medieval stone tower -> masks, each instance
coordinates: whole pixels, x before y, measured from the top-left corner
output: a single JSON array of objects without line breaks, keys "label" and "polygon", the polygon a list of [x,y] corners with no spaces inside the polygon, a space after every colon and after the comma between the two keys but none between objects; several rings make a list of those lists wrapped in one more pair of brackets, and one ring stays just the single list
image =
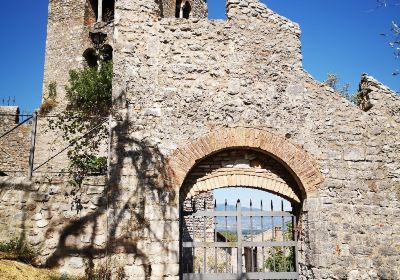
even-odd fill
[{"label": "medieval stone tower", "polygon": [[[99,34],[107,51],[106,59],[113,61],[113,113],[110,122],[109,163],[108,176],[89,178],[83,183],[85,190],[79,198],[80,208],[72,210],[64,195],[71,187],[67,180],[56,179],[50,175],[16,179],[9,176],[1,179],[0,231],[2,239],[10,234],[21,235],[39,250],[41,263],[74,274],[82,273],[86,268],[106,263],[115,275],[121,273],[127,279],[400,279],[400,99],[395,93],[368,75],[362,75],[359,94],[360,106],[354,105],[337,93],[315,80],[303,69],[299,26],[270,10],[257,0],[226,0],[227,20],[207,20],[207,0],[50,0],[43,99],[50,82],[57,81],[57,113],[65,104],[65,89],[69,70],[96,65],[94,37]],[[204,229],[204,236],[215,233],[215,239],[183,239],[184,233],[195,232],[196,221],[212,224],[214,216],[201,208],[204,220],[193,218],[190,223],[183,217],[184,201],[216,189],[238,186],[257,189],[280,195],[292,204],[295,229],[292,240],[271,238],[270,243],[253,243],[238,234],[235,242],[219,236],[211,225]],[[291,264],[281,271],[246,267],[244,253],[249,248],[259,257],[263,245],[294,248]],[[227,261],[221,267],[207,263],[207,246],[223,257],[236,254],[237,265]],[[50,156],[45,153],[50,136],[36,139],[36,158]],[[185,257],[195,256],[194,249],[201,250],[201,257],[188,262]],[[67,163],[63,158],[52,160],[53,168]],[[205,266],[197,271],[196,263],[199,259]],[[38,121],[38,127],[46,125]]]}]

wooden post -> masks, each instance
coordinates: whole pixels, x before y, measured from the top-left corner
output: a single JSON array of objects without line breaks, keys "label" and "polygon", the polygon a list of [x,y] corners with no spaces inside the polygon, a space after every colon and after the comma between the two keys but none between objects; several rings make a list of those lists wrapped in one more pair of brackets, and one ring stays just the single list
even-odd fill
[{"label": "wooden post", "polygon": [[33,174],[34,159],[35,149],[36,133],[37,125],[37,121],[38,113],[34,111],[32,121],[31,140],[30,154],[29,158],[29,162],[28,175],[29,179],[31,179]]}]

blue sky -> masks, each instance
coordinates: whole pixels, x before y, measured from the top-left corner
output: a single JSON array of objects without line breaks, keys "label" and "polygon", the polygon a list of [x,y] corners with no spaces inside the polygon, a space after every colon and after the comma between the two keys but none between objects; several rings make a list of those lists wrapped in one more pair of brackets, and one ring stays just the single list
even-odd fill
[{"label": "blue sky", "polygon": [[[400,19],[400,6],[384,8],[377,8],[377,0],[372,0],[262,0],[268,7],[286,17],[300,24],[302,31],[302,40],[304,64],[304,68],[318,80],[323,80],[328,73],[335,73],[339,75],[342,81],[351,83],[352,90],[356,90],[360,75],[364,72],[369,73],[395,90],[400,90],[400,77],[391,77],[392,71],[400,67],[400,61],[394,59],[393,53],[388,44],[389,40],[379,34],[390,32],[390,24],[393,19]],[[7,101],[9,97],[16,99],[16,103],[24,110],[31,111],[40,105],[41,87],[43,72],[47,16],[47,0],[20,0],[18,1],[3,1],[2,6],[2,15],[3,23],[0,27],[0,45],[2,56],[0,67],[0,105],[3,99]],[[210,13],[210,18],[224,18],[225,0],[208,0]]]}]

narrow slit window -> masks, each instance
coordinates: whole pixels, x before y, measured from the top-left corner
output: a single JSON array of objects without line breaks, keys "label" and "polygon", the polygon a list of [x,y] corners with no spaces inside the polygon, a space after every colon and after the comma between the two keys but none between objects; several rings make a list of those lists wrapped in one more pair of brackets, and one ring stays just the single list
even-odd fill
[{"label": "narrow slit window", "polygon": [[177,18],[181,18],[181,10],[182,2],[181,0],[177,0],[176,3],[176,10],[175,17]]},{"label": "narrow slit window", "polygon": [[183,18],[188,19],[189,19],[191,11],[191,6],[189,2],[187,1],[186,1],[183,7],[182,16]]}]

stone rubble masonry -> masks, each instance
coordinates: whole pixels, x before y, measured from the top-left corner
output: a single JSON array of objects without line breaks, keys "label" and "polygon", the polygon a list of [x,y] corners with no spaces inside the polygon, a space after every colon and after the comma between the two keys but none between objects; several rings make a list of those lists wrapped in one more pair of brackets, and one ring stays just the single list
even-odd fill
[{"label": "stone rubble masonry", "polygon": [[[0,238],[26,234],[28,241],[41,251],[40,260],[49,266],[59,266],[61,270],[82,273],[86,264],[92,261],[97,264],[109,257],[113,269],[123,267],[128,279],[179,279],[179,211],[182,186],[187,178],[195,178],[194,185],[212,175],[197,177],[191,172],[205,163],[216,160],[215,155],[228,149],[257,151],[278,162],[287,171],[282,178],[292,177],[287,184],[301,201],[299,255],[300,279],[400,279],[400,112],[400,99],[395,93],[368,75],[363,75],[360,84],[372,106],[365,111],[352,104],[336,92],[315,80],[303,69],[299,26],[273,12],[256,0],[227,0],[227,20],[208,20],[201,16],[188,19],[162,18],[159,2],[151,0],[118,0],[115,4],[115,21],[103,27],[110,32],[108,43],[114,47],[113,97],[116,121],[113,126],[110,180],[90,177],[84,184],[86,192],[79,198],[83,207],[81,211],[71,210],[71,183],[56,182],[54,178],[35,178],[34,182],[10,178],[0,180]],[[85,25],[85,2],[55,0],[50,3],[44,86],[44,98],[48,83],[57,81],[59,109],[65,104],[64,89],[70,69],[83,67],[82,53],[91,46],[87,33],[94,27]],[[38,141],[38,149],[45,151],[50,135]],[[238,172],[233,165],[230,172]]]},{"label": "stone rubble masonry", "polygon": [[[28,172],[29,152],[31,143],[30,139],[31,127],[30,123],[25,123],[0,139],[0,172],[4,173],[11,176],[26,176]],[[18,118],[19,110],[17,106],[0,106],[0,136],[14,128],[19,124],[19,116]]]},{"label": "stone rubble masonry", "polygon": [[[207,3],[203,0],[185,0],[187,1],[182,1],[182,3],[188,2],[192,8],[191,12],[190,17],[195,18],[207,18],[208,14]],[[176,14],[176,4],[177,0],[159,0],[155,1],[158,2],[159,6],[160,14],[162,17],[169,18],[175,18]]]}]

